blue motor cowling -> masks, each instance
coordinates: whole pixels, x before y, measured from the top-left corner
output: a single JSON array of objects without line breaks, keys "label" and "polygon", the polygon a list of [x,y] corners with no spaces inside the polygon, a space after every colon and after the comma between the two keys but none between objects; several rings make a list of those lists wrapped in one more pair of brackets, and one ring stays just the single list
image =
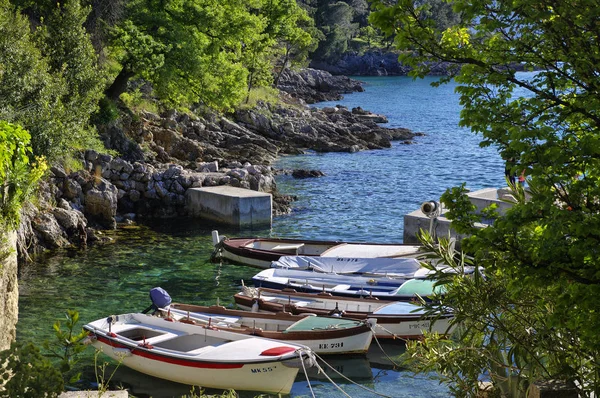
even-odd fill
[{"label": "blue motor cowling", "polygon": [[152,310],[156,310],[160,308],[167,308],[171,304],[172,300],[170,296],[167,291],[166,291],[160,287],[156,287],[151,289],[149,294],[152,302],[152,305],[142,312],[146,313]]}]

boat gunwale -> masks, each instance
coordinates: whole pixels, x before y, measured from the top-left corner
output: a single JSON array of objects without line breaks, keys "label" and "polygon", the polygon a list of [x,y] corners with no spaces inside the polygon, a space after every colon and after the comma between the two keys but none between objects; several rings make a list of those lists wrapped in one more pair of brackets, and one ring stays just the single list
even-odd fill
[{"label": "boat gunwale", "polygon": [[[429,316],[422,314],[416,314],[412,315],[408,314],[399,315],[387,314],[375,314],[371,312],[355,311],[343,311],[342,318],[361,320],[372,318],[376,320],[378,324],[385,324],[423,320],[428,320],[452,318],[454,315],[450,313],[440,314]],[[333,313],[331,310],[300,306],[272,302],[267,300],[247,296],[237,293],[234,297],[235,302],[239,305],[243,306],[252,305],[254,301],[258,300],[259,309],[270,312],[274,312],[287,310],[293,314],[310,314],[323,315]],[[396,302],[388,302],[384,304],[392,304]]]},{"label": "boat gunwale", "polygon": [[[283,362],[293,360],[300,358],[299,352],[303,347],[295,348],[295,350],[278,356],[267,356],[250,360],[216,360],[198,358],[195,354],[188,354],[184,352],[161,347],[145,347],[136,341],[120,335],[116,332],[116,337],[109,336],[107,331],[103,329],[93,327],[89,325],[84,325],[83,328],[93,335],[100,342],[114,348],[122,348],[129,349],[132,355],[138,355],[146,358],[179,365],[183,366],[194,367],[221,368],[220,365],[224,365],[223,370],[229,365],[233,365],[230,368],[244,367],[244,365],[261,364],[272,362]],[[282,342],[285,345],[291,346],[294,349],[293,344]],[[159,358],[172,359],[170,360],[163,360]],[[148,355],[142,355],[138,353],[145,353]],[[207,366],[195,366],[203,364]]]}]

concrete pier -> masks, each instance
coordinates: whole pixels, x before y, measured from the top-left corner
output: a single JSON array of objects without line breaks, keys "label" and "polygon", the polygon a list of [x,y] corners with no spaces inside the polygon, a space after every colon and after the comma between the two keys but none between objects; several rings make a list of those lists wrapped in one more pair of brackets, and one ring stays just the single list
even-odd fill
[{"label": "concrete pier", "polygon": [[[419,242],[416,236],[417,232],[422,229],[429,231],[431,226],[432,233],[437,237],[450,237],[455,238],[459,241],[466,236],[460,235],[450,228],[450,221],[444,215],[444,208],[440,215],[432,220],[428,217],[419,209],[404,216],[404,227],[403,242],[409,244],[418,244]],[[498,189],[492,188],[488,188],[468,193],[467,195],[472,203],[477,207],[476,212],[480,213],[482,209],[488,207],[494,203],[498,206],[497,210],[500,214],[504,214],[511,205],[503,200],[514,200],[507,188]],[[482,228],[487,225],[479,222],[476,226]]]},{"label": "concrete pier", "polygon": [[272,220],[272,195],[268,193],[254,191],[249,189],[237,188],[229,186],[217,186],[213,187],[191,188],[186,191],[186,208],[189,214],[218,223],[223,224],[241,227],[258,227],[271,226]]}]

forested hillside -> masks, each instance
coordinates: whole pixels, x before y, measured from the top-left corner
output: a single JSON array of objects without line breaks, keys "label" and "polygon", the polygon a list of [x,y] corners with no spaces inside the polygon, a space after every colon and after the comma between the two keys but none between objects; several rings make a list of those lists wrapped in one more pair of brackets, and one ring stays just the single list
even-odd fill
[{"label": "forested hillside", "polygon": [[285,67],[304,60],[317,43],[312,34],[313,21],[293,0],[271,1],[208,1],[94,0],[88,5],[82,0],[51,1],[0,0],[0,64],[2,68],[0,91],[0,119],[20,124],[31,132],[34,155],[46,155],[52,161],[67,150],[97,146],[93,124],[103,122],[114,110],[114,103],[127,90],[132,79],[149,83],[152,95],[164,106],[184,108],[198,103],[218,110],[229,110],[244,102],[253,88],[270,87],[278,73]]},{"label": "forested hillside", "polygon": [[[335,1],[285,0],[64,0],[0,0],[0,66],[0,119],[19,124],[31,133],[34,156],[44,155],[52,162],[74,149],[101,148],[94,127],[116,117],[116,103],[137,101],[143,95],[152,97],[157,107],[185,109],[200,105],[220,111],[229,111],[249,101],[253,90],[276,86],[284,69],[297,65],[307,65],[310,60],[334,62],[347,52],[361,53],[370,49],[387,49],[392,41],[368,24],[369,6],[366,0]],[[431,9],[443,26],[456,19],[447,4],[440,0],[431,0]]]}]

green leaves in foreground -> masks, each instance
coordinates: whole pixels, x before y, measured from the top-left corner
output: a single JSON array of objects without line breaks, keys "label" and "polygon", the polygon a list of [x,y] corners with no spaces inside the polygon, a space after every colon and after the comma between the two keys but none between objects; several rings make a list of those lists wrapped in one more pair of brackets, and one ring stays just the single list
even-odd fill
[{"label": "green leaves in foreground", "polygon": [[0,363],[4,364],[0,369],[0,377],[3,383],[6,383],[0,391],[0,397],[15,398],[15,397],[24,398],[55,397],[62,393],[64,388],[64,384],[62,375],[59,370],[55,368],[51,362],[40,353],[39,349],[30,343],[23,345],[14,342],[9,349],[4,351],[0,351]]},{"label": "green leaves in foreground", "polygon": [[77,330],[77,323],[79,320],[79,312],[72,310],[67,310],[65,317],[64,329],[61,321],[56,321],[53,325],[55,336],[55,340],[44,342],[43,347],[49,353],[45,356],[59,360],[60,370],[65,377],[69,377],[69,382],[76,382],[79,378],[79,374],[69,376],[78,360],[78,355],[86,349],[86,345],[81,342],[88,335],[84,329]]}]

